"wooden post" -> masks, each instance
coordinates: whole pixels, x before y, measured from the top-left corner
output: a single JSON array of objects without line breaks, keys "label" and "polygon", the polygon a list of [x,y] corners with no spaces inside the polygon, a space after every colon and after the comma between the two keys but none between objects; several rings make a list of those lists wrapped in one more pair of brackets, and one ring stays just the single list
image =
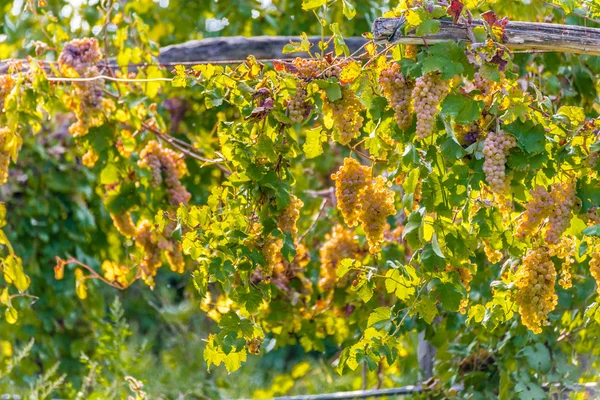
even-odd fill
[{"label": "wooden post", "polygon": [[[505,44],[509,49],[538,50],[569,53],[600,55],[600,29],[579,26],[541,23],[517,22],[510,21],[505,27],[505,33],[508,40]],[[440,30],[434,34],[421,36],[411,35],[399,35],[396,28],[400,22],[400,18],[379,18],[374,21],[372,29],[374,40],[378,42],[389,42],[389,38],[393,36],[393,43],[408,44],[432,44],[453,41],[471,41],[468,29],[485,24],[480,20],[476,20],[469,26],[462,24],[455,24],[450,21],[440,20]]]}]

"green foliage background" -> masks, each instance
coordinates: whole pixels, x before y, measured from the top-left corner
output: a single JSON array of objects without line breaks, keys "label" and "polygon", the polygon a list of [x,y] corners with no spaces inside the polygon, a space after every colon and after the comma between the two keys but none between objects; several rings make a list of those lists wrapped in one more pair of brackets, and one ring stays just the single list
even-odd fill
[{"label": "green foliage background", "polygon": [[[277,349],[272,335],[266,339],[259,357],[250,356],[240,370],[229,376],[223,366],[207,371],[203,353],[208,335],[222,330],[198,308],[201,300],[189,274],[181,275],[160,269],[154,292],[139,282],[123,292],[91,280],[87,300],[77,298],[72,270],[61,280],[54,280],[55,257],[74,257],[99,271],[104,259],[123,259],[129,247],[113,228],[101,185],[114,178],[104,172],[110,163],[119,166],[118,179],[129,169],[124,160],[112,163],[117,153],[111,146],[112,126],[103,126],[76,142],[68,132],[69,121],[65,116],[43,120],[40,134],[25,134],[17,165],[11,165],[10,183],[0,187],[0,200],[7,205],[7,226],[3,228],[31,279],[30,293],[40,298],[34,302],[26,296],[15,300],[20,319],[14,326],[0,319],[0,363],[34,337],[36,345],[9,375],[0,378],[0,392],[17,393],[44,392],[65,373],[65,383],[57,390],[66,397],[74,399],[78,390],[88,390],[89,398],[121,398],[132,391],[127,375],[142,381],[151,397],[217,398],[221,396],[270,396],[289,393],[313,393],[360,388],[363,384],[359,369],[340,376],[331,364],[342,348],[358,343],[377,304],[351,300],[361,310],[348,318],[356,329],[341,345],[329,336],[323,340],[309,327],[302,327],[311,341],[312,350],[294,339],[278,338]],[[421,379],[416,352],[418,332],[422,331],[437,348],[436,375],[445,386],[466,381],[465,397],[490,398],[515,386],[521,398],[544,398],[541,384],[558,382],[566,386],[592,378],[596,372],[598,325],[582,315],[594,296],[594,281],[586,275],[569,291],[560,291],[559,308],[565,312],[550,317],[555,329],[536,336],[529,333],[516,318],[497,324],[466,323],[466,317],[446,312],[441,322],[431,325],[418,317],[404,319],[399,341],[405,352],[382,382],[387,387],[414,383]],[[126,52],[140,49],[144,57],[162,46],[210,36],[322,34],[316,15],[302,9],[302,0],[220,2],[171,0],[163,7],[159,1],[123,2],[119,11],[131,18],[138,43],[133,35],[120,47],[117,43],[118,32],[108,33],[110,55],[135,58]],[[0,59],[35,56],[35,41],[48,42],[47,35],[60,44],[71,38],[95,35],[93,27],[103,25],[104,2],[73,7],[62,1],[49,1],[42,16],[23,10],[23,1],[0,1]],[[597,78],[600,68],[597,57],[551,54],[515,54],[513,61],[518,76],[536,83],[543,95],[561,97],[560,105],[583,107],[587,118],[598,117]],[[158,96],[141,100],[158,104],[157,119],[170,117],[163,100],[177,96],[186,97],[191,107],[175,135],[192,143],[212,157],[220,139],[212,133],[216,122],[233,120],[252,109],[247,103],[240,109],[227,105],[223,95],[208,82],[190,80],[193,88],[162,87]],[[285,197],[293,179],[295,193],[326,187],[328,174],[336,170],[348,150],[325,143],[322,156],[286,166],[293,178],[272,190]],[[498,15],[517,20],[540,20],[584,24],[567,2],[557,1],[558,9],[541,2],[499,1],[465,3],[476,13],[492,8]],[[355,36],[369,31],[373,20],[398,4],[372,0],[355,2],[356,18],[344,19],[344,3],[336,0],[325,15],[328,24],[338,22],[343,36]],[[192,205],[204,206],[224,179],[217,171],[186,160],[190,174],[182,181],[192,193]],[[479,270],[472,283],[474,300],[484,302],[493,298],[489,284],[501,275],[501,265],[488,265],[489,269]],[[338,216],[336,209],[328,208],[312,229],[308,244],[312,260],[317,260],[319,244]],[[303,129],[290,130],[291,148],[277,148],[271,144],[256,148],[258,155],[271,161],[281,155],[302,154]],[[458,363],[483,347],[493,353],[492,365],[460,374]],[[531,156],[523,148],[512,155],[510,167],[526,176],[531,165],[546,163],[545,153]],[[149,188],[137,200],[140,215],[156,215],[161,205]],[[307,231],[321,199],[306,198],[299,231]],[[271,319],[284,318],[292,308],[286,298],[273,298]],[[403,259],[405,248],[392,245],[383,252],[383,261]],[[91,147],[101,155],[95,167],[86,168],[80,158]],[[221,31],[207,32],[207,20],[227,18],[228,24]],[[590,194],[590,205],[599,205],[595,181],[578,189]],[[415,154],[396,154],[391,162],[413,168],[410,159]],[[537,132],[514,122],[526,145]],[[141,95],[135,94],[123,98],[130,110],[137,106]],[[482,226],[498,217],[492,209],[480,217]],[[371,152],[383,151],[385,144],[375,140],[368,142]],[[377,370],[369,371],[367,387],[377,385]],[[446,143],[444,158],[463,151]],[[99,378],[95,387],[85,382],[90,370]],[[407,133],[394,131],[395,138],[408,142]],[[57,372],[39,380],[59,360]],[[430,243],[423,248],[435,259],[436,255]],[[459,116],[450,104],[445,115]],[[50,51],[44,55],[49,62],[58,53]],[[593,3],[582,11],[594,16]],[[276,185],[280,182],[266,179],[260,185]],[[318,269],[312,268],[312,281],[318,280]],[[447,48],[433,47],[433,51],[447,54]],[[216,108],[208,108],[206,98],[212,98]],[[485,264],[483,253],[478,252],[478,263]],[[348,300],[338,292],[340,305]],[[380,113],[391,121],[390,110]],[[152,136],[144,131],[141,141]],[[458,55],[463,48],[452,47]]]}]

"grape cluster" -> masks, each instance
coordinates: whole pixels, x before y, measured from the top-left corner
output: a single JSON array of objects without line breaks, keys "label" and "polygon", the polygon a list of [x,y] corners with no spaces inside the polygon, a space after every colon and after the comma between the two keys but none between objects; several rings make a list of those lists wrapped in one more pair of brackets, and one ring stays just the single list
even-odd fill
[{"label": "grape cluster", "polygon": [[597,286],[597,292],[600,296],[600,244],[595,244],[592,249],[590,261],[589,260],[590,273],[596,282]]},{"label": "grape cluster", "polygon": [[348,61],[344,59],[335,59],[331,57],[326,57],[322,59],[306,59],[296,58],[292,63],[293,65],[292,72],[299,77],[305,80],[310,80],[318,77],[327,78],[339,78],[343,69],[348,63]]},{"label": "grape cluster", "polygon": [[248,340],[246,346],[250,354],[256,355],[260,354],[260,347],[263,341],[262,339],[257,338],[253,338]]},{"label": "grape cluster", "polygon": [[360,128],[362,128],[364,119],[360,114],[363,108],[362,104],[356,95],[353,91],[344,86],[342,89],[342,98],[331,103],[323,92],[323,111],[331,123],[326,126],[333,127],[333,130],[336,135],[335,139],[340,144],[346,146],[351,140],[360,135]]},{"label": "grape cluster", "polygon": [[486,240],[483,240],[483,246],[486,257],[490,263],[495,264],[501,261],[503,257],[503,255],[501,251],[494,249],[490,243]]},{"label": "grape cluster", "polygon": [[141,220],[138,225],[135,238],[136,244],[141,250],[143,255],[139,264],[143,281],[150,287],[154,287],[154,276],[156,276],[157,270],[161,265],[161,255],[158,246],[158,239],[152,231],[152,224],[147,220]]},{"label": "grape cluster", "polygon": [[572,287],[572,265],[574,264],[575,244],[575,239],[570,236],[563,236],[558,244],[549,246],[551,256],[553,255],[562,260],[560,276],[558,282],[561,287],[566,290]]},{"label": "grape cluster", "polygon": [[399,127],[404,130],[408,129],[412,125],[413,113],[411,102],[411,94],[414,87],[414,82],[404,77],[400,70],[400,66],[395,63],[382,71],[379,79],[379,83],[385,96],[389,102],[391,107],[394,111],[395,119]]},{"label": "grape cluster", "polygon": [[116,282],[124,288],[129,286],[131,282],[129,278],[129,270],[127,267],[123,266],[111,261],[105,260],[101,267],[104,277],[110,282]]},{"label": "grape cluster", "polygon": [[307,101],[307,83],[303,81],[298,81],[296,91],[294,97],[289,100],[287,105],[289,118],[294,123],[300,123],[306,119],[310,113],[310,106]]},{"label": "grape cluster", "polygon": [[483,169],[492,192],[504,195],[509,192],[509,180],[506,176],[505,167],[506,159],[511,149],[516,146],[516,139],[512,136],[500,131],[498,132],[490,132],[485,139],[483,153],[485,157]]},{"label": "grape cluster", "polygon": [[549,313],[554,310],[559,299],[555,293],[556,271],[547,248],[538,248],[540,249],[530,250],[523,258],[521,267],[518,272],[517,276],[516,287],[519,289],[516,294],[516,301],[523,324],[534,333],[538,335],[542,331],[541,326],[547,323],[547,317]]},{"label": "grape cluster", "polygon": [[551,186],[551,192],[548,192],[545,188],[538,186],[530,192],[532,199],[526,204],[526,210],[522,217],[516,233],[516,238],[523,238],[533,233],[541,224],[544,220],[548,220],[545,230],[544,238],[547,244],[552,245],[558,245],[565,230],[569,227],[571,219],[571,212],[577,203],[577,199],[575,193],[575,184],[568,182],[566,183],[556,183]]},{"label": "grape cluster", "polygon": [[129,212],[123,212],[117,214],[111,213],[110,215],[116,228],[118,232],[127,237],[136,237],[136,228],[134,224],[131,216]]},{"label": "grape cluster", "polygon": [[440,78],[439,74],[427,74],[417,79],[412,93],[412,97],[414,102],[414,110],[417,116],[416,136],[418,140],[423,140],[428,137],[433,133],[434,127],[439,110],[439,105],[443,100],[447,94],[449,89],[448,83]]},{"label": "grape cluster", "polygon": [[552,185],[552,199],[553,203],[548,218],[548,224],[545,233],[545,239],[547,244],[555,245],[559,243],[562,235],[569,226],[571,221],[571,212],[575,205],[577,200],[575,194],[575,185],[569,182],[570,183],[557,183]]},{"label": "grape cluster", "polygon": [[75,39],[67,43],[60,54],[58,60],[59,65],[64,68],[69,68],[81,75],[85,71],[96,64],[102,59],[102,55],[98,41],[94,38],[82,38],[80,39]]},{"label": "grape cluster", "polygon": [[163,148],[157,141],[150,141],[142,151],[138,163],[139,167],[146,167],[150,168],[152,175],[152,184],[157,185],[161,184],[163,180],[163,172],[170,204],[177,206],[181,204],[187,205],[191,197],[191,195],[181,183],[179,179],[187,173],[187,168],[182,157],[172,150]]},{"label": "grape cluster", "polygon": [[[310,261],[310,256],[306,247],[301,243],[296,245],[296,255],[292,261],[288,262],[281,253],[277,253],[275,263],[273,269],[273,273],[272,282],[288,296],[293,297],[298,293],[305,295],[310,295],[312,292],[312,281],[305,276],[303,272],[305,267]],[[297,279],[301,284],[300,291],[291,286],[292,279]]]},{"label": "grape cluster", "polygon": [[[69,127],[69,132],[75,137],[87,135],[90,127],[102,125],[103,110],[114,108],[114,103],[110,100],[103,98],[104,82],[103,78],[94,80],[73,82],[73,90],[65,105],[75,113],[77,121]],[[93,78],[99,76],[100,72],[95,65],[103,58],[97,39],[82,38],[84,39],[75,39],[65,45],[59,57],[58,62],[62,72],[71,77]]]},{"label": "grape cluster", "polygon": [[417,184],[413,193],[413,211],[417,211],[420,207],[420,203],[422,200],[422,181],[419,180]]},{"label": "grape cluster", "polygon": [[82,157],[82,164],[87,167],[91,168],[95,165],[98,160],[99,156],[93,149],[89,149]]},{"label": "grape cluster", "polygon": [[168,241],[168,247],[165,253],[165,256],[170,267],[171,271],[183,274],[185,270],[185,261],[183,255],[182,248],[179,242],[172,240]]},{"label": "grape cluster", "polygon": [[344,163],[336,173],[330,177],[335,181],[337,203],[338,207],[341,211],[345,221],[351,227],[357,225],[358,221],[358,216],[360,212],[359,199],[359,194],[362,189],[367,186],[372,179],[372,168],[360,165],[355,159],[349,157],[344,160]]},{"label": "grape cluster", "polygon": [[465,134],[464,139],[464,143],[467,147],[471,145],[476,142],[479,136],[479,132],[473,130]]},{"label": "grape cluster", "polygon": [[277,265],[280,260],[281,254],[281,250],[283,246],[283,241],[280,239],[269,238],[266,242],[262,247],[262,252],[265,262],[260,272],[261,272],[262,278],[270,281],[274,271],[274,267]]},{"label": "grape cluster", "polygon": [[0,128],[0,186],[6,183],[8,179],[8,172],[10,161],[10,154],[8,150],[8,144],[9,136],[11,132],[9,128],[5,127]]},{"label": "grape cluster", "polygon": [[[451,272],[455,271],[459,273],[461,284],[464,286],[467,293],[470,292],[470,284],[473,278],[472,274],[469,267],[461,267],[457,268],[451,265],[447,265],[446,272]],[[462,314],[466,314],[466,308],[468,305],[468,293],[466,298],[462,298],[459,307],[459,312]]]},{"label": "grape cluster", "polygon": [[526,206],[526,210],[523,215],[520,223],[517,229],[516,237],[520,239],[524,238],[532,233],[546,217],[547,218],[553,203],[552,195],[544,188],[540,186],[536,186],[530,193],[531,199]]},{"label": "grape cluster", "polygon": [[356,258],[360,250],[359,244],[352,231],[343,227],[343,226],[337,223],[325,237],[325,241],[319,251],[320,259],[321,263],[319,280],[318,284],[319,288],[322,293],[330,292],[335,286],[337,278],[337,269],[338,265],[343,259],[348,258],[352,259]]},{"label": "grape cluster", "polygon": [[343,145],[348,145],[352,139],[360,135],[360,129],[362,128],[364,119],[360,114],[363,108],[362,104],[354,92],[350,89],[346,87],[342,87],[342,97],[334,102],[330,102],[324,92],[323,95],[323,110],[326,117],[330,119],[333,129],[337,136],[336,141]]},{"label": "grape cluster", "polygon": [[298,197],[292,195],[290,203],[282,212],[279,216],[278,221],[278,226],[280,230],[284,233],[289,233],[292,235],[294,242],[296,242],[298,233],[297,224],[300,215],[300,211],[304,204]]},{"label": "grape cluster", "polygon": [[502,82],[496,82],[492,80],[478,72],[474,74],[473,86],[474,84],[475,89],[481,92],[481,96],[475,96],[475,100],[483,100],[486,106],[490,106],[492,102],[494,93],[501,89],[502,85]]},{"label": "grape cluster", "polygon": [[383,177],[378,176],[373,183],[366,186],[359,194],[359,202],[360,206],[359,211],[358,218],[366,235],[369,246],[369,251],[374,254],[378,252],[380,244],[384,241],[384,233],[386,225],[386,217],[396,214],[396,209],[394,205],[394,192],[388,188],[387,183]]}]

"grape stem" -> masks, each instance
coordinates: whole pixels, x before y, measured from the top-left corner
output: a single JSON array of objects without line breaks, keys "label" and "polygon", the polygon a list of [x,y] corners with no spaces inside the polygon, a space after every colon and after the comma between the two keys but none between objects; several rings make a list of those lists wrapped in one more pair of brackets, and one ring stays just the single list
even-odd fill
[{"label": "grape stem", "polygon": [[[71,256],[68,260],[64,261],[64,265],[73,264],[79,265],[88,271],[92,275],[84,277],[84,279],[98,279],[110,286],[118,289],[123,290],[127,288],[116,282],[111,282],[106,279],[102,276],[97,273],[93,268]],[[137,281],[137,276],[136,279]]]}]

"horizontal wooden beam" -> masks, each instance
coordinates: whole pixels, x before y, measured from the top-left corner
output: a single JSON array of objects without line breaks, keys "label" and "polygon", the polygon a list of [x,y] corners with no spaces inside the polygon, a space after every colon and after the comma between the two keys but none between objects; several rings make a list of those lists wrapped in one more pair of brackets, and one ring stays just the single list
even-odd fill
[{"label": "horizontal wooden beam", "polygon": [[[161,65],[170,66],[178,64],[189,64],[205,62],[215,62],[219,63],[228,62],[235,63],[244,61],[250,54],[260,60],[267,60],[297,57],[307,57],[307,53],[282,54],[282,50],[284,46],[292,41],[299,42],[299,36],[268,36],[248,37],[234,36],[232,37],[224,37],[201,39],[168,46],[161,48],[158,60]],[[351,53],[357,51],[368,41],[363,37],[351,37],[344,39]],[[15,61],[21,61],[26,65],[26,60],[5,60],[0,62],[0,74],[6,73],[11,63]],[[318,52],[318,42],[322,39],[318,37],[310,37],[309,41],[313,44],[312,52]],[[112,58],[108,65],[117,67],[116,61]],[[334,51],[333,44],[329,42],[329,46],[326,51]]]},{"label": "horizontal wooden beam", "polygon": [[[508,40],[505,45],[511,49],[548,51],[581,54],[600,55],[600,29],[579,26],[541,23],[517,22],[510,21],[505,27],[505,33]],[[401,18],[379,18],[374,21],[372,29],[374,40],[380,43],[384,42],[404,44],[431,44],[452,41],[471,41],[472,36],[468,29],[485,24],[480,20],[475,20],[471,25],[455,24],[450,21],[440,20],[440,30],[434,34],[421,36],[401,34],[401,29],[397,29]]]},{"label": "horizontal wooden beam", "polygon": [[[238,37],[222,37],[197,40],[161,48],[159,59],[161,63],[191,62],[198,61],[221,61],[244,60],[248,55],[252,55],[258,59],[271,59],[286,58],[298,56],[306,56],[307,53],[283,54],[282,50],[285,45],[293,41],[298,42],[299,38],[295,36],[270,36]],[[356,51],[368,41],[361,37],[352,37],[344,39],[351,52]],[[320,37],[310,37],[309,41],[313,44],[313,52],[320,52],[317,47]],[[327,51],[333,51],[333,44],[330,43]]]}]

